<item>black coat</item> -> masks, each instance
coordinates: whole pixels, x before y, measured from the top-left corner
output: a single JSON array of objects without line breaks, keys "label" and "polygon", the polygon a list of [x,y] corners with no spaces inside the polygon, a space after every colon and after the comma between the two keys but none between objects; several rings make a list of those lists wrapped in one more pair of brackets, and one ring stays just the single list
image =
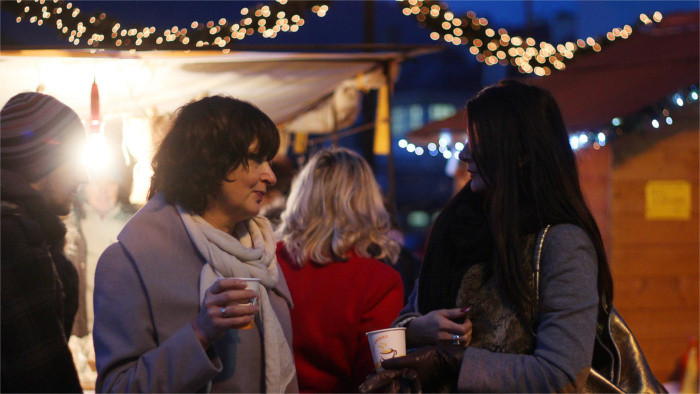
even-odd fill
[{"label": "black coat", "polygon": [[6,170],[2,170],[1,258],[2,262],[1,286],[1,351],[2,355],[1,388],[2,392],[82,392],[70,350],[67,344],[78,305],[78,273],[63,253],[65,228],[59,217],[50,211],[42,196],[19,176]]}]

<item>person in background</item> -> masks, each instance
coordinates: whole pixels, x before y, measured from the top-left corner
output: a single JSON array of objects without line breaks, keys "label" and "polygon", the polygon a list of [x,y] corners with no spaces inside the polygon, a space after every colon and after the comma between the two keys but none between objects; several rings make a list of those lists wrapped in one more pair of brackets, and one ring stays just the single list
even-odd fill
[{"label": "person in background", "polygon": [[400,250],[399,255],[395,263],[385,260],[383,261],[389,264],[398,271],[401,276],[404,288],[404,304],[408,302],[408,298],[412,292],[419,275],[421,262],[404,244],[404,235],[400,228],[397,216],[395,203],[384,196],[383,200],[385,208],[389,214],[392,227],[388,235],[400,245]]},{"label": "person in background", "polygon": [[[581,391],[591,367],[598,315],[606,317],[612,302],[612,281],[600,233],[581,192],[575,160],[558,106],[550,92],[515,81],[503,81],[483,90],[467,103],[469,140],[459,159],[466,161],[471,179],[437,218],[429,238],[418,285],[409,304],[394,325],[406,327],[407,345],[421,348],[406,356],[383,362],[385,370],[369,378],[363,385],[362,391],[391,390],[418,382],[423,391],[437,391],[445,388],[471,392],[536,392]],[[541,248],[541,268],[535,282],[536,240],[550,226]],[[411,369],[416,379],[406,379],[405,371]]]},{"label": "person in background", "polygon": [[374,367],[366,332],[388,328],[403,306],[403,286],[398,272],[379,260],[397,261],[400,245],[389,237],[391,226],[389,215],[383,205],[379,187],[368,164],[362,157],[346,148],[324,149],[315,153],[293,182],[278,234],[277,255],[295,303],[292,318],[294,354],[301,392],[353,392]]},{"label": "person in background", "polygon": [[59,216],[68,214],[78,186],[87,181],[87,173],[79,162],[81,145],[85,142],[85,131],[77,113],[53,97],[38,93],[21,93],[9,99],[0,112],[0,143],[2,198],[1,239],[2,243],[1,300],[1,351],[2,355],[0,387],[2,392],[82,392],[81,387],[67,342],[78,305],[78,274],[63,252],[65,228]]},{"label": "person in background", "polygon": [[467,168],[467,162],[459,160],[457,164],[457,167],[454,173],[453,178],[453,191],[452,196],[458,194],[464,187],[471,177]]},{"label": "person in background", "polygon": [[[276,179],[269,162],[279,150],[279,132],[270,118],[250,103],[225,96],[212,96],[187,104],[178,110],[172,127],[161,143],[153,160],[153,174],[148,203],[130,220],[112,245],[99,258],[95,278],[94,308],[95,316],[93,334],[98,375],[96,386],[97,392],[297,392],[298,388],[292,352],[290,311],[292,303],[286,283],[275,257],[275,242],[269,221],[259,215],[262,198]],[[260,278],[258,295],[235,277]]]},{"label": "person in background", "polygon": [[287,158],[271,162],[271,167],[277,178],[277,183],[270,188],[264,197],[261,210],[261,215],[267,217],[275,231],[281,222],[280,216],[285,207],[287,196],[289,195],[292,180],[296,172],[293,163]]},{"label": "person in background", "polygon": [[122,183],[121,171],[114,168],[109,170],[90,172],[90,181],[80,189],[73,208],[73,212],[65,220],[68,231],[66,238],[66,254],[77,269],[80,277],[80,293],[81,299],[72,334],[82,337],[92,332],[94,315],[93,310],[94,277],[98,259],[107,247],[117,241],[117,236],[135,212],[134,208],[119,201],[120,188]]}]

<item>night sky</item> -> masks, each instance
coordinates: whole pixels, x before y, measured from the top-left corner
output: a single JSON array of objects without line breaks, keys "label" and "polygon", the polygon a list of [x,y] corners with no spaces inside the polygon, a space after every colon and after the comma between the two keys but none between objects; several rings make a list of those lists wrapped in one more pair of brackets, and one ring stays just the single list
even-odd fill
[{"label": "night sky", "polygon": [[[657,10],[667,15],[679,11],[698,10],[698,1],[459,1],[454,0],[445,2],[456,15],[461,15],[472,9],[479,17],[487,17],[494,28],[523,29],[527,24],[529,13],[535,23],[553,22],[560,13],[567,13],[573,16],[575,33],[578,37],[599,36],[614,28],[636,23],[641,12],[650,14]],[[174,25],[187,26],[193,21],[206,22],[224,17],[233,20],[240,17],[240,9],[244,7],[254,8],[260,1],[73,1],[85,14],[101,11],[129,26],[153,26],[164,29]],[[245,43],[256,44],[322,43],[339,43],[360,42],[364,41],[363,19],[363,1],[333,1],[326,17],[309,17],[306,24],[296,33],[280,34],[276,39],[265,39],[258,37],[247,38]],[[400,21],[384,16],[392,12],[400,13],[399,8],[393,1],[379,1],[375,3],[376,17],[376,42],[430,43],[427,31],[415,28],[415,20],[406,16]],[[15,24],[14,15],[2,12],[2,45],[44,44],[55,45],[65,44],[65,40],[61,38],[50,27],[38,27],[25,22]]]},{"label": "night sky", "polygon": [[698,1],[528,1],[465,1],[454,0],[446,1],[456,14],[472,10],[478,15],[488,18],[490,23],[495,26],[509,28],[523,27],[526,23],[527,2],[531,4],[533,18],[541,20],[553,20],[558,13],[565,12],[573,14],[577,20],[577,31],[579,37],[598,36],[605,33],[613,28],[636,23],[640,13],[646,13],[650,15],[655,11],[659,11],[665,14],[681,11],[698,10]]}]

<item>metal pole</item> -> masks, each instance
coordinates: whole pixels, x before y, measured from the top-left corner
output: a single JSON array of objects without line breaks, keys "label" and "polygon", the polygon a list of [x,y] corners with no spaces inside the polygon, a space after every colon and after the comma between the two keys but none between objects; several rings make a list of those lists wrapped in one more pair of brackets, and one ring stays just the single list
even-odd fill
[{"label": "metal pole", "polygon": [[389,152],[387,158],[387,166],[388,188],[387,194],[390,201],[394,202],[396,197],[395,182],[395,170],[394,163],[392,138],[391,127],[391,105],[393,97],[393,93],[394,89],[392,71],[392,62],[385,62],[384,64],[383,71],[387,82],[388,88],[389,130]]}]

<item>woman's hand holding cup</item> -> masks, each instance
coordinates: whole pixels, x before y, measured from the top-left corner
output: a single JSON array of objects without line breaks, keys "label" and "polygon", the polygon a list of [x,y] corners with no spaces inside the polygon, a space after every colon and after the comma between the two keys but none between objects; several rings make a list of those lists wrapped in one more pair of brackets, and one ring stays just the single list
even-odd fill
[{"label": "woman's hand holding cup", "polygon": [[207,349],[211,344],[224,335],[225,331],[229,329],[241,329],[249,327],[253,322],[254,316],[260,308],[251,301],[257,298],[257,292],[246,288],[246,281],[234,278],[221,278],[207,289],[198,317],[192,323],[192,327],[200,342]]}]

